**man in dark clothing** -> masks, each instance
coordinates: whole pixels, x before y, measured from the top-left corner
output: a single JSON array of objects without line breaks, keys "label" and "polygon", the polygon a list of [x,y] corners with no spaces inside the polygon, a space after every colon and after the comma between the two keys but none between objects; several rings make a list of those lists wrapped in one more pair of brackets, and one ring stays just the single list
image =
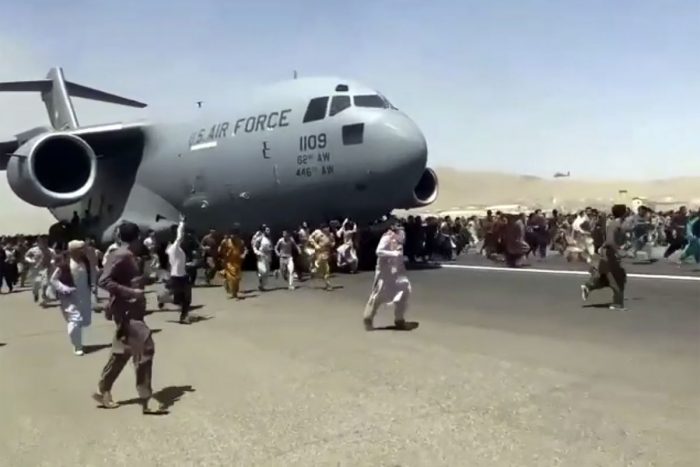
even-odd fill
[{"label": "man in dark clothing", "polygon": [[114,251],[106,263],[99,281],[99,286],[110,293],[110,301],[105,313],[106,318],[115,322],[116,329],[112,344],[112,351],[109,359],[102,372],[98,385],[98,392],[93,397],[105,408],[115,408],[119,406],[112,399],[111,388],[130,358],[132,358],[136,373],[136,386],[144,415],[165,413],[163,409],[152,410],[148,405],[152,395],[151,381],[152,377],[152,366],[155,349],[151,331],[144,321],[146,310],[146,301],[144,295],[145,278],[141,275],[134,251],[139,247],[139,227],[132,223],[126,222],[119,226],[119,237],[122,246]]},{"label": "man in dark clothing", "polygon": [[3,281],[7,284],[9,291],[8,293],[12,293],[14,285],[11,280],[10,274],[8,274],[7,267],[7,256],[4,244],[3,242],[0,242],[0,294],[2,291]]},{"label": "man in dark clothing", "polygon": [[539,253],[540,257],[544,259],[546,257],[549,240],[548,225],[547,220],[540,209],[536,209],[534,213],[531,217],[528,223],[530,230],[533,245],[532,254]]},{"label": "man in dark clothing", "polygon": [[626,272],[620,263],[619,252],[625,242],[625,233],[623,229],[623,223],[627,212],[626,205],[615,205],[612,209],[613,218],[608,224],[606,230],[606,237],[602,249],[602,257],[596,256],[591,263],[591,275],[587,283],[580,286],[583,300],[587,300],[590,291],[608,287],[613,290],[613,302],[609,308],[615,310],[624,310],[624,290],[626,282]]},{"label": "man in dark clothing", "polygon": [[606,214],[594,211],[592,221],[592,232],[591,232],[594,245],[594,251],[598,251],[603,245],[605,241],[606,229]]},{"label": "man in dark clothing", "polygon": [[216,275],[216,272],[221,269],[218,266],[217,250],[220,243],[221,243],[215,229],[210,229],[209,233],[202,238],[201,245],[203,265],[205,272],[204,276],[206,284],[209,285]]},{"label": "man in dark clothing", "polygon": [[668,259],[676,251],[684,249],[687,243],[686,234],[686,229],[688,218],[687,208],[683,205],[677,213],[673,214],[671,218],[671,222],[666,233],[668,242],[668,247],[664,254],[664,258]]}]

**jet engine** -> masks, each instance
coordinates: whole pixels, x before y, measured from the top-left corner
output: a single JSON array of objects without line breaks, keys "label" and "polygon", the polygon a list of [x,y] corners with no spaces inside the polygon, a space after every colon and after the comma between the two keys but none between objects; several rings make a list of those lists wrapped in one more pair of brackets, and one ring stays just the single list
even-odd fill
[{"label": "jet engine", "polygon": [[437,199],[439,183],[436,173],[431,168],[426,168],[422,174],[412,193],[412,197],[409,201],[403,208],[407,209],[426,206],[432,204]]},{"label": "jet engine", "polygon": [[16,150],[7,165],[7,177],[10,186],[17,196],[26,202],[35,206],[50,208],[64,206],[78,201],[88,193],[94,185],[97,171],[96,157],[92,148],[80,137],[66,133],[55,132],[41,134],[29,140]]}]

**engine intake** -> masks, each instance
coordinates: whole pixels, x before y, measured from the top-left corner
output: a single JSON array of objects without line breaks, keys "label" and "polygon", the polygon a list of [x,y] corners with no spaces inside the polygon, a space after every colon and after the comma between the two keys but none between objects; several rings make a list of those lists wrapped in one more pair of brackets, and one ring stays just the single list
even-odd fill
[{"label": "engine intake", "polygon": [[403,206],[402,207],[407,209],[426,206],[432,204],[437,199],[439,190],[439,182],[436,174],[431,168],[426,168],[423,172],[418,182],[414,188],[412,194],[410,201]]},{"label": "engine intake", "polygon": [[48,208],[64,206],[78,201],[88,193],[94,185],[97,171],[95,152],[84,140],[77,136],[65,133],[46,133],[30,139],[18,149],[8,163],[7,170],[8,182],[14,193],[26,202],[35,206]]}]

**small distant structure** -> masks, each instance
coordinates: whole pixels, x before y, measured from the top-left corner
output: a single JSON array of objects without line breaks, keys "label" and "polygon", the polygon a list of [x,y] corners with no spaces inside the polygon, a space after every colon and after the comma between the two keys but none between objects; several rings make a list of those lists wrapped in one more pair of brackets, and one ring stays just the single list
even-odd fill
[{"label": "small distant structure", "polygon": [[661,212],[675,211],[684,206],[688,207],[692,209],[700,204],[698,199],[689,201],[681,200],[676,200],[674,197],[666,196],[659,201],[649,200],[645,198],[635,198],[633,201],[639,200],[643,202],[643,205],[654,211]]},{"label": "small distant structure", "polygon": [[560,172],[556,172],[553,176],[555,178],[566,178],[570,177],[570,171],[565,172],[567,173]]},{"label": "small distant structure", "polygon": [[628,191],[625,189],[619,189],[618,192],[618,198],[617,202],[622,204],[626,204],[629,202],[628,197]]},{"label": "small distant structure", "polygon": [[484,210],[490,210],[495,213],[495,212],[499,211],[503,213],[510,214],[517,214],[530,211],[529,207],[522,204],[502,204],[498,205],[494,205],[485,207]]},{"label": "small distant structure", "polygon": [[636,211],[639,207],[648,205],[647,201],[645,198],[641,197],[634,197],[631,201],[631,208]]}]

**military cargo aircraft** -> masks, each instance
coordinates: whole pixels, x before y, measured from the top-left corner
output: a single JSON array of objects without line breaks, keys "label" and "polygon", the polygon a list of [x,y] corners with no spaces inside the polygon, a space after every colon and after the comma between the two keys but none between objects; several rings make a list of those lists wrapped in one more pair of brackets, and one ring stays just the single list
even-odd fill
[{"label": "military cargo aircraft", "polygon": [[133,122],[80,126],[70,98],[75,97],[141,108],[146,104],[67,81],[61,68],[52,68],[44,80],[0,83],[0,92],[40,92],[52,127],[38,127],[16,135],[13,140],[0,142],[0,163],[15,194],[31,205],[48,208],[59,221],[82,219],[85,230],[102,242],[110,242],[115,226],[127,219],[144,228],[164,232],[184,213],[189,227],[199,233],[212,228],[223,230],[237,223],[244,232],[252,232],[264,223],[274,229],[295,227],[303,220],[314,223],[350,216],[362,226],[396,209],[429,206],[439,194],[436,173],[428,167],[426,139],[413,121],[389,102],[382,94],[361,84],[338,78],[301,78],[266,86],[233,104],[227,113],[200,110],[196,120],[187,123]]}]

